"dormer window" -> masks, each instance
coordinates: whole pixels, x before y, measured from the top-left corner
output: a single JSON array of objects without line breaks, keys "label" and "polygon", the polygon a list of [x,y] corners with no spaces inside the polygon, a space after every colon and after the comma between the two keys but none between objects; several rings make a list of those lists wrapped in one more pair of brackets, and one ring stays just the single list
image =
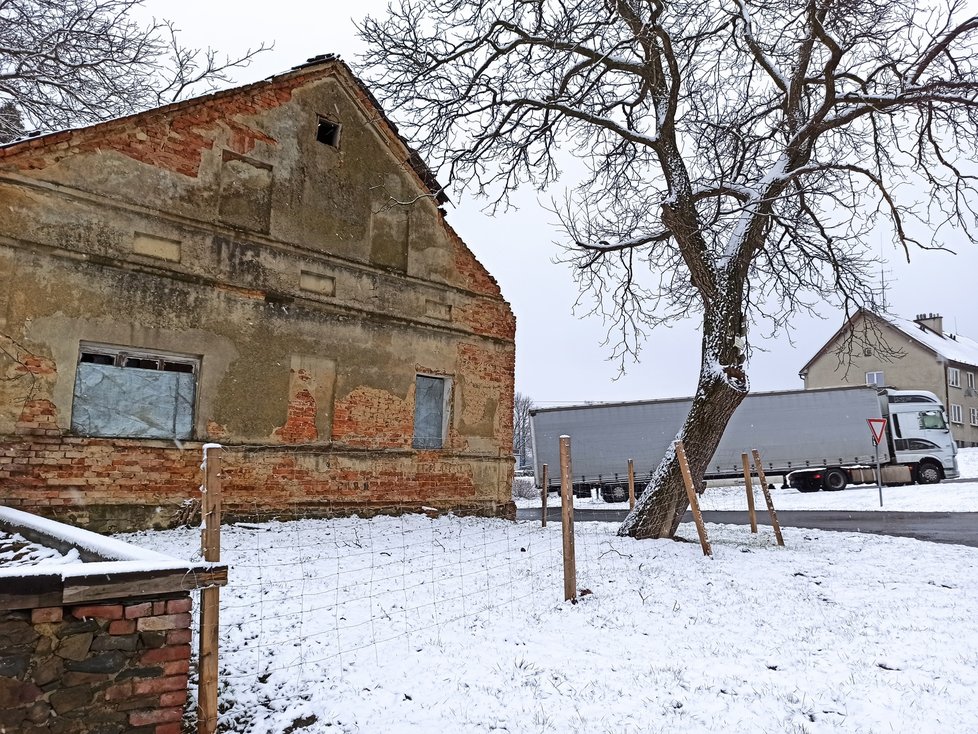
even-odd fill
[{"label": "dormer window", "polygon": [[339,144],[340,126],[336,123],[330,121],[324,118],[320,117],[318,122],[316,138],[318,142],[338,149]]}]

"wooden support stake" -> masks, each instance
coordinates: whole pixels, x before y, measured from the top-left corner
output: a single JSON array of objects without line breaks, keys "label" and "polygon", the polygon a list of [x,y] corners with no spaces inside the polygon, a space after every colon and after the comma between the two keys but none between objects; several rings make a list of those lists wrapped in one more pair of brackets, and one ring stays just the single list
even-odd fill
[{"label": "wooden support stake", "polygon": [[546,528],[547,524],[548,499],[549,489],[548,484],[549,480],[548,469],[548,464],[542,464],[542,478],[541,501],[541,526]]},{"label": "wooden support stake", "polygon": [[[213,734],[217,731],[218,711],[218,652],[219,630],[219,586],[202,588],[200,596],[199,663],[198,713],[198,734]],[[202,519],[201,540],[202,554],[205,561],[220,562],[221,484],[221,447],[217,444],[207,444],[203,447],[205,471],[201,509]]]},{"label": "wooden support stake", "polygon": [[752,452],[755,468],[765,499],[777,541],[779,546],[785,546],[781,530],[763,469],[761,458],[758,450],[753,448]]},{"label": "wooden support stake", "polygon": [[742,453],[742,460],[747,500],[750,524],[752,533],[756,535],[758,531],[755,507],[749,458],[746,453]]},{"label": "wooden support stake", "polygon": [[635,482],[634,463],[633,459],[628,459],[628,476],[629,498],[629,508],[630,510],[634,509],[636,499],[635,494]]},{"label": "wooden support stake", "polygon": [[577,598],[576,567],[574,540],[574,499],[571,466],[571,440],[569,436],[564,435],[559,438],[559,450],[561,470],[562,518],[563,544],[564,584],[565,600],[573,600]]},{"label": "wooden support stake", "polygon": [[675,446],[690,506],[694,519],[704,555],[712,557],[712,552],[697,498],[682,441],[676,441]]}]

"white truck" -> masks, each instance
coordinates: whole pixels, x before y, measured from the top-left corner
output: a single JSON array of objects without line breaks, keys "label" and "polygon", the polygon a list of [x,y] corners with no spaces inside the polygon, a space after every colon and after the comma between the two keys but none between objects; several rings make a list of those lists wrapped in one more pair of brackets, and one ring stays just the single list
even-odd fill
[{"label": "white truck", "polygon": [[[784,485],[803,491],[841,490],[850,484],[875,484],[876,449],[868,420],[887,420],[878,449],[883,484],[933,483],[959,477],[956,445],[950,432],[944,407],[936,395],[927,391],[857,386],[749,394],[738,408],[725,431],[704,478],[711,479],[743,477],[742,454],[758,449],[767,477],[782,476]],[[587,497],[596,488],[607,502],[627,499],[627,461],[634,459],[637,493],[642,490],[678,433],[691,405],[691,398],[614,403],[600,403],[531,410],[531,423],[535,479],[541,487],[543,464],[549,467],[548,490],[560,489],[559,436],[571,436],[574,493]]]}]

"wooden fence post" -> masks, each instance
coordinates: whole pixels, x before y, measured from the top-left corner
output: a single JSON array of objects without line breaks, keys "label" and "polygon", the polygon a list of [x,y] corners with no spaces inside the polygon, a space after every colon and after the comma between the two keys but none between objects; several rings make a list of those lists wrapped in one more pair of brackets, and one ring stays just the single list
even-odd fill
[{"label": "wooden fence post", "polygon": [[756,516],[749,459],[747,453],[742,453],[742,460],[749,516],[751,532],[756,535],[758,531]]},{"label": "wooden fence post", "polygon": [[[218,709],[218,651],[219,629],[219,586],[201,588],[200,597],[198,719],[198,734],[213,734],[217,731]],[[204,445],[204,480],[201,507],[202,522],[201,535],[201,549],[204,560],[208,562],[220,562],[221,484],[221,445],[210,443]]]},{"label": "wooden fence post", "polygon": [[785,545],[771,495],[767,485],[767,481],[763,470],[761,458],[758,450],[753,448],[752,453],[755,467],[763,492],[777,541],[779,546]]},{"label": "wooden fence post", "polygon": [[565,601],[576,599],[577,595],[575,548],[574,543],[574,502],[573,485],[571,469],[571,440],[569,436],[561,435],[559,441],[559,450],[561,470],[562,518],[563,544],[564,586]]},{"label": "wooden fence post", "polygon": [[675,446],[689,502],[694,519],[704,555],[712,557],[712,552],[697,498],[682,441],[676,441]]},{"label": "wooden fence post", "polygon": [[547,464],[542,464],[542,478],[541,501],[541,526],[546,528],[547,524],[548,496],[549,493],[548,488],[549,477]]},{"label": "wooden fence post", "polygon": [[634,463],[633,459],[628,459],[628,476],[629,498],[629,508],[631,512],[634,508],[636,498],[635,495],[635,484]]}]

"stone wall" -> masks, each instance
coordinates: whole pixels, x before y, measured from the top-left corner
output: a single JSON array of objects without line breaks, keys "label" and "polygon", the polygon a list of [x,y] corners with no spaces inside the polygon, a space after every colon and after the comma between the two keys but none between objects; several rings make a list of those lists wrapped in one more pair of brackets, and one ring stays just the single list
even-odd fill
[{"label": "stone wall", "polygon": [[0,731],[24,734],[116,734],[179,734],[188,693],[187,689],[191,652],[191,598],[187,593],[146,600],[102,602],[80,606],[50,607],[0,612]]}]

